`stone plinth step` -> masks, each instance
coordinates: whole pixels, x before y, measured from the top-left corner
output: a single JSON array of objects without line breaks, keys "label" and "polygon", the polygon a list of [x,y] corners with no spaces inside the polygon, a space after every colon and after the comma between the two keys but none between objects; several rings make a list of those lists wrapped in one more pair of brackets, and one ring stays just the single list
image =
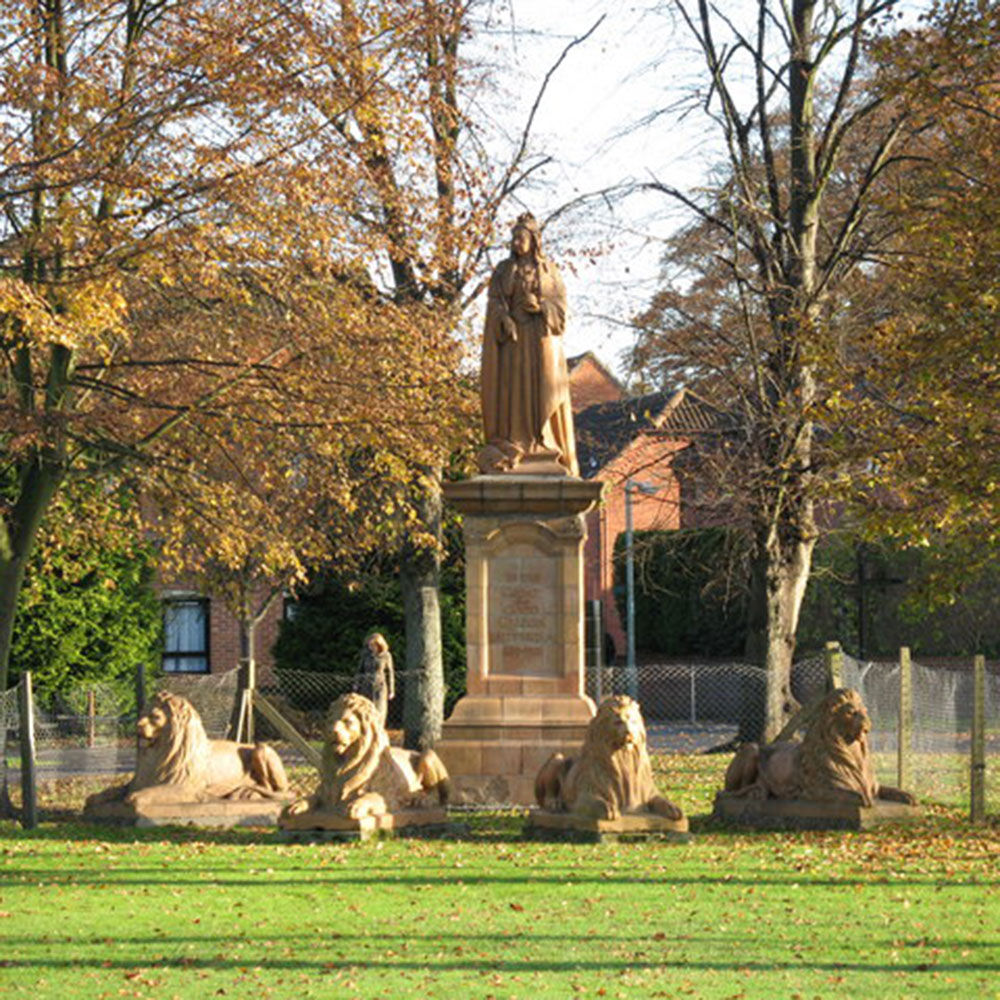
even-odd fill
[{"label": "stone plinth step", "polygon": [[283,817],[279,822],[282,840],[307,842],[331,840],[366,840],[383,836],[438,836],[457,835],[463,831],[463,825],[450,823],[445,808],[423,808],[407,810],[399,810],[376,817],[370,816],[354,819],[327,813],[309,813]]},{"label": "stone plinth step", "polygon": [[443,492],[448,501],[465,515],[495,516],[510,515],[540,515],[554,517],[581,514],[589,510],[600,498],[605,483],[598,480],[583,480],[574,477],[503,474],[478,476],[471,479],[443,484]]}]

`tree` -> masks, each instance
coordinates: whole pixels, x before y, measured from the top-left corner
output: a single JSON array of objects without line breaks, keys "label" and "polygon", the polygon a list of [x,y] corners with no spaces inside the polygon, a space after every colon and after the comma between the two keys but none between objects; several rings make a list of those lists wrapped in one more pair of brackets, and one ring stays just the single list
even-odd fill
[{"label": "tree", "polygon": [[[364,639],[375,629],[385,636],[394,655],[404,646],[404,608],[398,574],[392,573],[394,557],[388,559],[376,557],[365,573],[352,572],[349,577],[339,576],[332,570],[315,575],[294,605],[294,614],[282,620],[274,651],[276,670],[327,672],[339,674],[346,686],[353,684]],[[466,671],[465,632],[465,583],[462,563],[453,557],[462,550],[459,537],[454,545],[449,538],[448,557],[442,568],[441,599],[446,692],[445,711],[449,710],[457,699],[465,693]],[[402,664],[396,664],[398,698],[390,704],[390,718],[397,723],[402,723]]]},{"label": "tree", "polygon": [[927,123],[910,149],[916,165],[890,193],[885,205],[898,221],[900,235],[879,278],[883,300],[880,318],[844,367],[845,376],[867,387],[852,416],[859,446],[869,459],[866,475],[856,484],[868,495],[858,505],[871,532],[888,532],[901,542],[927,549],[926,565],[939,564],[938,599],[953,602],[979,567],[992,560],[1000,518],[997,456],[1000,452],[1000,373],[998,261],[1000,257],[1000,193],[996,165],[1000,150],[1000,15],[993,5],[961,1],[936,5],[921,28],[905,33],[880,51],[883,89],[905,93],[913,112]]},{"label": "tree", "polygon": [[134,690],[135,666],[150,662],[160,651],[162,622],[159,602],[152,588],[153,552],[141,533],[134,504],[103,489],[81,486],[62,492],[53,503],[56,515],[42,528],[17,609],[17,625],[10,663],[15,675],[31,670],[36,688],[42,695],[65,691],[73,682],[119,682],[130,696]]},{"label": "tree", "polygon": [[[909,116],[900,95],[858,87],[870,38],[893,11],[892,0],[859,0],[851,4],[795,0],[781,7],[759,0],[746,30],[717,4],[676,1],[671,7],[705,59],[706,85],[693,99],[719,131],[726,152],[723,183],[698,196],[658,181],[645,185],[687,205],[714,246],[714,260],[725,273],[726,322],[719,326],[717,316],[697,314],[685,328],[700,331],[695,341],[716,351],[709,365],[728,377],[727,404],[741,429],[728,468],[741,470],[739,482],[729,482],[727,500],[742,509],[752,542],[748,653],[766,669],[763,737],[775,736],[795,708],[789,681],[797,624],[818,531],[815,517],[816,491],[823,470],[814,438],[814,417],[825,392],[817,362],[830,351],[840,296],[879,236],[872,218],[876,194],[898,161],[897,152]],[[845,170],[843,157],[849,142],[855,157]]]},{"label": "tree", "polygon": [[[127,469],[135,489],[200,498],[204,515],[227,541],[260,526],[247,518],[246,485],[293,474],[268,448],[276,428],[293,435],[302,455],[322,457],[326,486],[352,510],[349,484],[360,454],[377,446],[379,471],[400,477],[404,454],[426,462],[440,429],[439,406],[454,366],[444,323],[376,300],[354,241],[337,242],[355,228],[351,212],[321,213],[301,197],[322,173],[345,199],[363,188],[357,176],[321,170],[301,155],[305,139],[293,130],[287,94],[302,91],[291,64],[301,42],[294,8],[274,1],[229,6],[212,0],[38,0],[1,0],[0,142],[5,154],[0,176],[0,325],[4,400],[0,436],[11,491],[0,521],[0,688],[5,684],[16,604],[41,523],[68,480],[92,482]],[[347,39],[341,57],[367,67],[365,52],[380,36]],[[325,104],[331,130],[347,110],[334,101]]]},{"label": "tree", "polygon": [[[400,497],[401,485],[409,480],[409,463],[437,450],[439,438],[453,439],[461,412],[451,388],[453,347],[449,333],[438,323],[410,315],[383,301],[354,302],[349,323],[338,317],[333,329],[320,305],[343,300],[348,290],[323,281],[311,296],[303,292],[303,281],[286,293],[274,287],[275,274],[253,275],[258,292],[266,280],[269,295],[282,295],[282,308],[295,310],[297,324],[310,328],[315,343],[284,364],[272,398],[253,400],[253,414],[227,425],[223,435],[207,435],[202,426],[183,432],[197,461],[180,479],[170,464],[149,469],[144,481],[146,519],[159,544],[164,571],[198,582],[199,588],[223,599],[240,624],[243,657],[256,658],[256,627],[277,599],[304,586],[315,569],[332,562],[346,576],[374,548],[396,545],[400,531],[415,516]],[[296,272],[295,261],[278,261],[283,282]],[[281,410],[270,415],[260,410],[262,403]]]}]

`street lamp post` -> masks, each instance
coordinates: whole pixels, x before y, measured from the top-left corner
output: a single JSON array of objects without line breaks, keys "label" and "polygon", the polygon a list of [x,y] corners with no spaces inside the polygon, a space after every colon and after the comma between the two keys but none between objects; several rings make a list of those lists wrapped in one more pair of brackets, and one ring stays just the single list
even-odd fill
[{"label": "street lamp post", "polygon": [[627,694],[634,699],[638,699],[638,676],[636,660],[635,635],[635,604],[632,493],[637,489],[645,495],[651,495],[657,492],[659,488],[650,483],[638,481],[628,478],[625,484],[626,554],[626,635],[627,641],[626,664],[626,682]]}]

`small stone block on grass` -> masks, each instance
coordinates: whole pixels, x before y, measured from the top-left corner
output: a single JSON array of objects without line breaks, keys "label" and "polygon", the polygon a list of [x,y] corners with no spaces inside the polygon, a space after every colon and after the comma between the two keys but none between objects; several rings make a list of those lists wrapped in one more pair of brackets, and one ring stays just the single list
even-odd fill
[{"label": "small stone block on grass", "polygon": [[911,822],[922,818],[923,812],[920,806],[888,801],[878,801],[871,807],[850,804],[787,799],[756,799],[719,792],[716,796],[713,817],[725,823],[768,829],[796,830],[805,829],[833,829],[866,830],[885,823]]},{"label": "small stone block on grass", "polygon": [[534,840],[565,840],[589,842],[611,842],[629,840],[660,840],[685,843],[690,840],[689,826],[687,816],[675,821],[650,813],[624,815],[616,819],[598,819],[583,817],[567,812],[554,812],[546,810],[532,810],[525,827],[525,837]]}]

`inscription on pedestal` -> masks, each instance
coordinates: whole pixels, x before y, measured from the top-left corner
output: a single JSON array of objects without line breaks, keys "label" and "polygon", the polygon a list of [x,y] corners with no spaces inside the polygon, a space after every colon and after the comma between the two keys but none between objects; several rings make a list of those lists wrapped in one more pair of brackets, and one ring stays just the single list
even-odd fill
[{"label": "inscription on pedestal", "polygon": [[541,557],[531,544],[521,543],[509,547],[503,554],[495,557],[490,568],[490,599],[488,621],[490,674],[514,675],[525,677],[554,677],[559,675],[559,661],[557,655],[559,616],[556,602],[559,593],[557,561],[546,555]]}]

